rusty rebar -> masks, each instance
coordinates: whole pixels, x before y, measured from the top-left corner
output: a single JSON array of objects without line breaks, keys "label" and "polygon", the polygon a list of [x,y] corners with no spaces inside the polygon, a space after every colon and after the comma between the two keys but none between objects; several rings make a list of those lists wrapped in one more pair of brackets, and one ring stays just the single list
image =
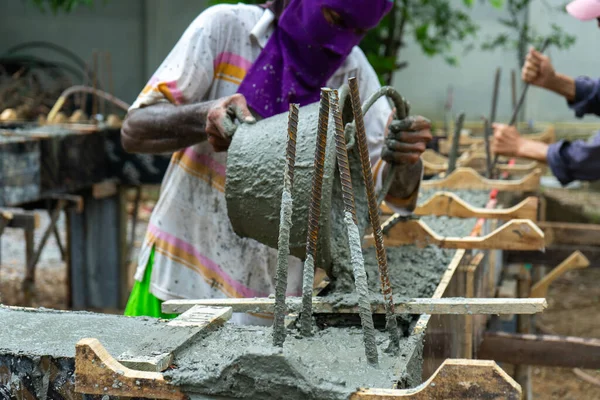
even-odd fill
[{"label": "rusty rebar", "polygon": [[292,224],[293,202],[292,195],[294,175],[294,170],[296,154],[296,141],[298,121],[298,104],[290,104],[288,119],[288,138],[286,152],[286,162],[284,168],[284,182],[282,194],[278,243],[278,253],[276,277],[275,299],[273,331],[273,345],[281,347],[285,341],[286,335],[286,330],[284,322],[286,311],[285,299],[287,286],[289,245],[290,233]]},{"label": "rusty rebar", "polygon": [[459,150],[460,140],[461,133],[464,122],[465,117],[465,113],[461,112],[457,118],[455,125],[455,130],[454,134],[451,148],[448,160],[448,165],[446,173],[448,175],[453,172],[456,168]]},{"label": "rusty rebar", "polygon": [[[525,83],[518,101],[516,105],[513,110],[513,113],[510,120],[508,125],[512,126],[516,126],[517,121],[519,113],[524,103],[528,89],[530,85],[529,83]],[[540,53],[544,53],[550,43],[550,39],[546,38],[543,43],[539,51]],[[493,165],[492,166],[495,171],[498,162],[499,156],[497,153],[494,157]],[[499,171],[498,174],[499,177]]]},{"label": "rusty rebar", "polygon": [[306,247],[306,258],[303,271],[302,310],[300,321],[300,329],[302,334],[306,336],[311,335],[312,331],[312,303],[314,276],[314,271],[318,241],[322,191],[327,138],[330,107],[330,89],[325,88],[321,90],[317,138],[314,162],[311,199],[310,206],[308,212],[308,227]]},{"label": "rusty rebar", "polygon": [[378,353],[375,335],[375,331],[370,303],[367,276],[365,271],[361,245],[363,236],[359,233],[352,183],[347,147],[337,91],[332,92],[332,111],[335,124],[335,142],[337,163],[341,182],[345,213],[345,221],[348,231],[348,241],[356,289],[358,296],[358,306],[364,338],[365,352],[368,363],[374,365],[378,365]]},{"label": "rusty rebar", "polygon": [[380,280],[386,314],[386,328],[390,335],[390,350],[397,350],[399,346],[399,334],[393,298],[393,291],[391,286],[388,268],[386,251],[384,245],[379,216],[379,210],[370,160],[362,109],[361,109],[359,88],[357,79],[353,77],[348,80],[356,130],[356,135],[362,170],[367,195],[369,216],[375,240],[376,254]]}]

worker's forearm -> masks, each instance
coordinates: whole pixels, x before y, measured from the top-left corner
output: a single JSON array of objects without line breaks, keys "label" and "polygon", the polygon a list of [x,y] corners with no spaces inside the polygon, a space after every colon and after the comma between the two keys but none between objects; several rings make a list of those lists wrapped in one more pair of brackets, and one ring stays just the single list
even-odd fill
[{"label": "worker's forearm", "polygon": [[123,124],[121,132],[121,138],[124,149],[129,152],[140,153],[159,153],[172,152],[201,142],[207,139],[206,130],[206,116],[213,102],[200,103],[178,106],[166,103],[158,104],[135,110],[129,113]]},{"label": "worker's forearm", "polygon": [[553,79],[546,85],[546,88],[566,98],[570,102],[575,100],[576,91],[575,80],[568,76],[561,74],[557,73]]},{"label": "worker's forearm", "polygon": [[[419,185],[422,175],[422,161],[419,159],[417,163],[412,165],[398,165],[396,169],[394,180],[387,194],[387,195],[397,199],[405,199],[412,195]],[[391,167],[391,164],[386,164],[382,173],[382,180],[385,182]]]},{"label": "worker's forearm", "polygon": [[545,163],[547,162],[548,144],[541,142],[521,138],[521,142],[518,148],[518,157],[530,159]]}]

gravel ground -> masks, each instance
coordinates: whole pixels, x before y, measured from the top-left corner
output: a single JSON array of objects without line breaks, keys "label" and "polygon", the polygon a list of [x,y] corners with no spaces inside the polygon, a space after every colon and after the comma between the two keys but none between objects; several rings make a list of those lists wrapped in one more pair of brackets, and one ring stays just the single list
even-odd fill
[{"label": "gravel ground", "polygon": [[[6,228],[0,239],[0,303],[8,305],[26,305],[30,306],[63,309],[67,308],[67,271],[66,264],[62,259],[60,249],[54,236],[50,236],[41,254],[40,259],[36,267],[36,280],[33,303],[26,303],[23,297],[22,285],[25,275],[25,243],[23,230]],[[136,230],[135,243],[130,260],[137,260],[137,255],[146,230],[147,224],[145,220],[149,215],[152,205],[144,204]],[[34,232],[35,246],[39,244],[45,229],[50,222],[50,218],[47,212],[39,209],[40,221],[39,228]],[[62,243],[66,246],[66,218],[63,212],[58,220],[57,226]],[[131,277],[133,277],[135,261],[131,266]],[[129,220],[128,233],[131,228],[131,217]]]}]

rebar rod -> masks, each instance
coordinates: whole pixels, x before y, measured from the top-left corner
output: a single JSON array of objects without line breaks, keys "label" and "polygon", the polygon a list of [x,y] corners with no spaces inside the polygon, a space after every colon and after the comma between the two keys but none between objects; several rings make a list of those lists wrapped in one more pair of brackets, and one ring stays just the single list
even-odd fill
[{"label": "rebar rod", "polygon": [[298,104],[290,104],[288,119],[288,139],[286,151],[286,162],[284,168],[284,181],[280,217],[280,222],[278,242],[278,253],[276,277],[275,300],[275,308],[273,328],[273,345],[282,347],[286,337],[286,330],[284,322],[286,311],[286,306],[285,301],[287,285],[290,231],[292,226],[293,200],[292,195],[294,176],[294,170],[296,154],[296,141],[298,121]]},{"label": "rebar rod", "polygon": [[332,92],[332,109],[335,125],[335,142],[337,163],[341,182],[345,214],[344,220],[347,226],[349,246],[353,271],[358,299],[359,314],[363,331],[366,358],[369,364],[378,365],[378,353],[375,335],[375,331],[370,303],[367,277],[364,266],[364,261],[362,253],[362,238],[359,232],[348,155],[337,90]]},{"label": "rebar rod", "polygon": [[327,139],[330,105],[330,89],[325,88],[321,90],[317,138],[314,162],[311,199],[310,206],[308,212],[308,228],[306,246],[306,259],[304,263],[303,276],[302,299],[303,306],[300,318],[300,328],[302,335],[307,336],[312,334],[312,302],[314,278],[314,272],[319,230],[319,225],[324,169]]},{"label": "rebar rod", "polygon": [[379,210],[372,171],[364,122],[360,101],[360,96],[357,78],[351,78],[348,80],[356,130],[357,144],[360,157],[363,178],[366,189],[368,204],[369,217],[375,240],[377,261],[382,293],[383,295],[386,314],[386,327],[390,336],[390,344],[389,349],[395,352],[399,347],[400,334],[398,330],[397,321],[394,311],[393,291],[391,286],[388,268],[386,251],[384,246],[383,239],[379,217]]},{"label": "rebar rod", "polygon": [[455,125],[455,129],[451,148],[448,161],[448,167],[446,172],[447,176],[455,170],[459,151],[460,137],[465,117],[465,113],[461,112],[457,118]]}]

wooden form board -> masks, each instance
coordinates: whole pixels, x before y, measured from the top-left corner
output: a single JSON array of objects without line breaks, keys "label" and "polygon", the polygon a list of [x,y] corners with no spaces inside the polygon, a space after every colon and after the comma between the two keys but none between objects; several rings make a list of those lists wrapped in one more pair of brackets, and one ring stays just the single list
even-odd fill
[{"label": "wooden form board", "polygon": [[472,168],[458,168],[449,175],[441,179],[424,180],[421,184],[422,189],[457,189],[480,190],[490,190],[497,189],[501,191],[534,192],[539,188],[541,176],[541,169],[536,169],[529,174],[520,179],[514,180],[496,180],[485,178]]},{"label": "wooden form board", "polygon": [[[495,209],[491,208],[475,207],[467,203],[454,193],[448,192],[438,192],[416,208],[414,214],[420,216],[446,216],[458,218],[478,218],[508,220],[517,219],[527,219],[533,221],[537,221],[538,209],[538,199],[533,196],[528,197],[518,204],[512,207],[504,209]],[[392,210],[383,202],[381,209],[384,214],[393,214]]]},{"label": "wooden form board", "polygon": [[503,332],[486,332],[479,349],[478,356],[485,359],[492,359],[498,362],[505,362],[510,364],[519,365],[558,366],[562,367],[600,369],[600,339],[595,339],[564,336],[507,333]]},{"label": "wooden form board", "polygon": [[[382,225],[385,244],[389,246],[399,246],[413,244],[420,247],[424,247],[432,244],[442,248],[465,249],[525,250],[542,250],[545,244],[543,232],[530,220],[512,220],[487,235],[479,237],[443,237],[434,232],[424,223],[418,220],[390,220]],[[368,247],[374,245],[373,235],[367,235],[364,246]]]},{"label": "wooden form board", "polygon": [[538,225],[544,232],[547,246],[555,244],[590,246],[600,246],[600,224],[594,224],[572,223],[564,222],[540,221]]},{"label": "wooden form board", "polygon": [[552,269],[552,271],[545,276],[532,287],[529,296],[533,298],[536,297],[540,297],[545,298],[549,287],[555,280],[559,278],[567,272],[576,269],[586,268],[590,265],[589,261],[580,251],[576,251],[556,267]]},{"label": "wooden form board", "polygon": [[[479,298],[470,299],[466,298],[418,298],[405,301],[396,301],[395,306],[395,314],[514,314],[535,314],[543,311],[547,305],[545,299],[513,299]],[[172,300],[162,303],[162,312],[167,313],[178,313],[185,312],[192,307],[231,307],[234,312],[255,312],[274,313],[275,300],[270,298],[255,298],[251,299],[239,298],[229,299]],[[358,314],[358,306],[340,306],[329,303],[326,299],[315,297],[313,301],[313,313],[347,313]],[[288,297],[285,302],[289,312],[296,312],[300,310],[302,305],[302,299],[297,297]],[[373,312],[377,314],[385,314],[384,304],[372,304]]]},{"label": "wooden form board", "polygon": [[[529,139],[549,144],[556,141],[556,135],[554,126],[548,126],[543,132],[531,134],[524,134],[523,136]],[[463,149],[472,146],[482,146],[484,142],[484,138],[482,136],[478,137],[474,137],[465,135],[461,135],[459,141],[459,149]],[[448,154],[452,145],[452,138],[448,139],[441,139],[439,142],[439,151],[443,154]]]},{"label": "wooden form board", "polygon": [[138,371],[131,369],[120,363],[113,357],[107,351],[97,339],[87,338],[79,341],[76,346],[75,365],[75,391],[82,394],[93,395],[144,398],[152,399],[183,400],[187,398],[178,388],[168,383],[161,372]]},{"label": "wooden form board", "polygon": [[[423,154],[421,158],[423,163],[425,175],[433,175],[447,172],[448,166],[448,158],[428,148]],[[473,150],[463,153],[457,160],[457,167],[473,168],[478,171],[484,171],[486,167],[486,157],[485,153],[479,150]],[[501,163],[497,165],[498,170],[514,174],[519,174],[528,173],[544,165],[534,161],[524,160],[524,162],[519,162],[513,165],[510,165]]]},{"label": "wooden form board", "polygon": [[425,400],[437,399],[460,400],[517,400],[521,399],[521,387],[493,361],[458,359],[447,359],[427,381],[413,389],[361,389],[350,396],[350,400],[394,400],[398,399]]},{"label": "wooden form board", "polygon": [[[219,327],[232,317],[232,308],[226,307],[192,306],[179,316],[167,323],[168,332],[161,331],[145,340],[122,354],[117,358],[119,362],[128,367],[137,370],[158,372],[166,370],[173,363],[173,353],[203,332]],[[156,343],[161,343],[161,352],[156,352]]]},{"label": "wooden form board", "polygon": [[[351,395],[350,399],[356,400],[433,399],[462,399],[467,400],[520,399],[520,386],[492,361],[452,359],[445,361],[431,378],[414,389],[395,389],[373,388],[361,389]],[[75,391],[80,394],[174,400],[183,400],[188,397],[177,387],[167,382],[162,373],[132,370],[116,361],[96,339],[81,339],[76,346],[75,371]]]}]

